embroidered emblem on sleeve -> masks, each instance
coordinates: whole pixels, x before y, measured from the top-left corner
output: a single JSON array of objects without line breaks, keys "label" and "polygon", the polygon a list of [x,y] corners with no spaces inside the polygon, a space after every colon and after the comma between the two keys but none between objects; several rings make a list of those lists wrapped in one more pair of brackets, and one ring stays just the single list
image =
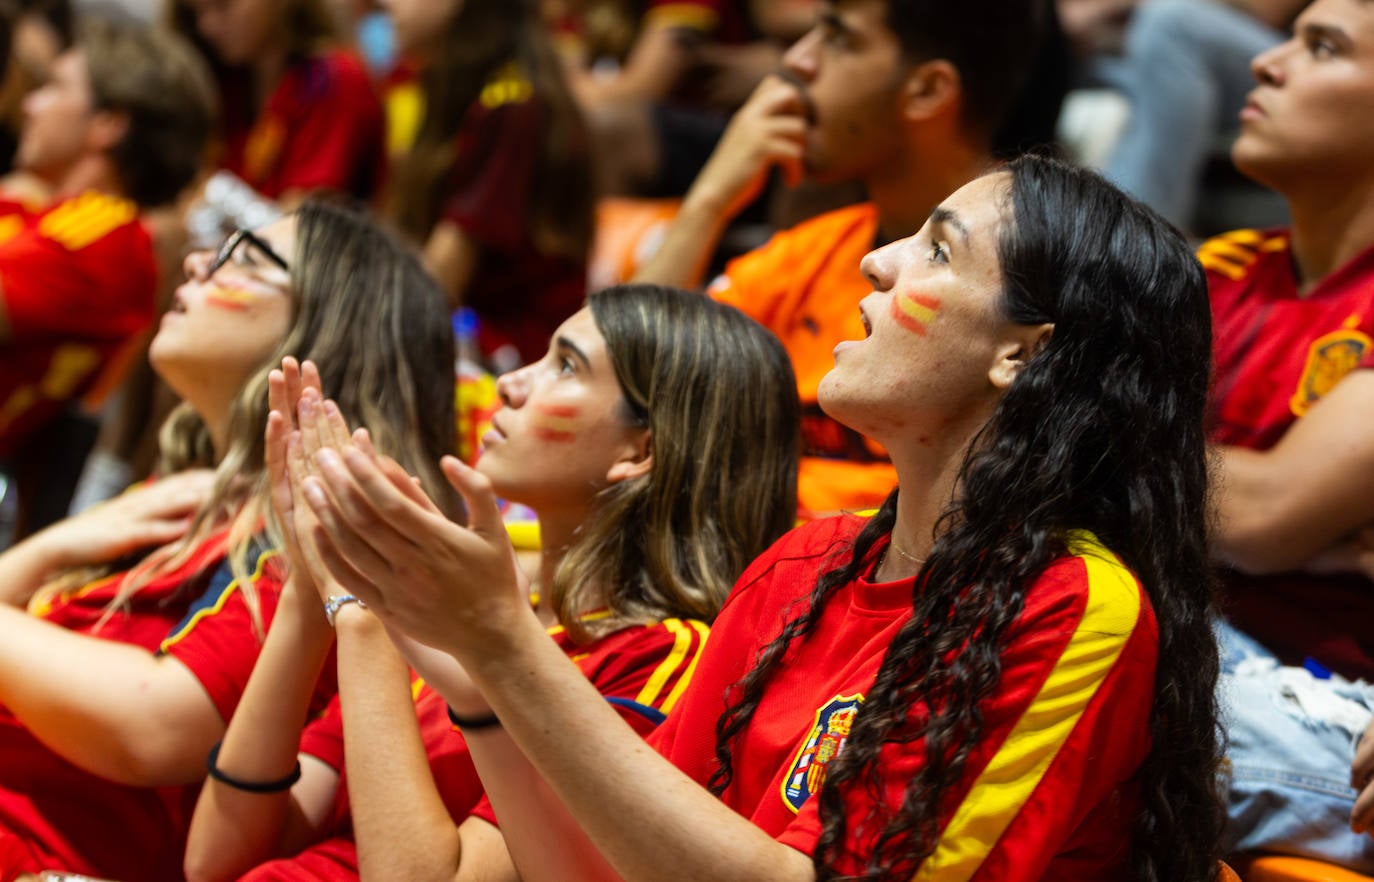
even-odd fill
[{"label": "embroidered emblem on sleeve", "polygon": [[1340,330],[1319,337],[1310,345],[1307,360],[1296,390],[1290,399],[1290,409],[1295,416],[1302,417],[1322,397],[1331,391],[1339,381],[1356,368],[1374,348],[1374,339],[1357,329],[1360,316],[1350,316]]}]

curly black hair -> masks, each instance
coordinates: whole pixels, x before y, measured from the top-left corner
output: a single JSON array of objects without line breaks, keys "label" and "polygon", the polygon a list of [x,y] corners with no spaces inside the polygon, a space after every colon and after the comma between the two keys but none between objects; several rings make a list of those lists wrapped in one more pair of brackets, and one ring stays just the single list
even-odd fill
[{"label": "curly black hair", "polygon": [[[939,821],[983,733],[981,705],[996,689],[1002,677],[1001,652],[1030,587],[1051,562],[1064,555],[1071,530],[1090,530],[1131,568],[1147,592],[1160,628],[1150,750],[1141,770],[1142,801],[1130,863],[1139,882],[1203,882],[1216,874],[1218,838],[1224,818],[1216,785],[1220,746],[1214,692],[1219,662],[1212,630],[1214,594],[1206,559],[1207,466],[1203,422],[1210,378],[1211,324],[1204,274],[1181,236],[1154,213],[1090,172],[1040,157],[1024,157],[1008,165],[1011,204],[998,247],[1004,282],[1001,309],[1013,322],[1054,325],[1052,337],[1024,366],[967,452],[961,467],[958,494],[939,520],[932,550],[913,586],[913,615],[892,642],[850,735],[818,794],[823,830],[814,857],[818,879],[835,879],[850,824],[879,829],[873,853],[859,856],[863,880],[909,879],[939,843]],[[730,784],[732,743],[746,727],[790,643],[809,634],[833,593],[875,566],[877,543],[893,529],[898,489],[856,537],[853,549],[818,580],[804,612],[791,620],[732,691],[717,730],[718,771],[708,784],[718,795]],[[877,792],[877,760],[884,744],[919,742],[927,759],[897,806],[877,805],[868,818],[846,817],[846,793]]]}]

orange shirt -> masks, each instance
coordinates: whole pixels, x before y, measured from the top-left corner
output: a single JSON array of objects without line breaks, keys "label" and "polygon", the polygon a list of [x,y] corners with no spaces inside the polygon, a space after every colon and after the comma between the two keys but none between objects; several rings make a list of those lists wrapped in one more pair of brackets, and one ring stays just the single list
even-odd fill
[{"label": "orange shirt", "polygon": [[896,485],[896,472],[882,447],[824,415],[816,401],[819,381],[834,365],[833,349],[840,341],[865,337],[857,305],[872,289],[859,273],[859,261],[876,246],[877,212],[873,204],[865,203],[826,213],[775,235],[766,245],[732,261],[707,290],[714,299],[737,307],[778,336],[792,360],[802,406],[804,451],[799,477],[799,509],[804,519],[842,510],[853,511],[877,507]]}]

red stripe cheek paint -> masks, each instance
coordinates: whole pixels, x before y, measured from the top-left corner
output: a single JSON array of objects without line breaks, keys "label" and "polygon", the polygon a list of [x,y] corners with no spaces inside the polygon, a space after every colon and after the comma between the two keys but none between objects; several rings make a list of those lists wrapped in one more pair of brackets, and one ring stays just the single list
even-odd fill
[{"label": "red stripe cheek paint", "polygon": [[576,406],[560,405],[539,405],[534,408],[535,418],[532,422],[532,429],[536,437],[543,440],[561,443],[568,443],[574,441],[576,437],[575,429],[580,410]]},{"label": "red stripe cheek paint", "polygon": [[897,295],[891,300],[890,315],[897,324],[916,335],[925,336],[941,305],[940,298],[915,292],[906,292]]}]

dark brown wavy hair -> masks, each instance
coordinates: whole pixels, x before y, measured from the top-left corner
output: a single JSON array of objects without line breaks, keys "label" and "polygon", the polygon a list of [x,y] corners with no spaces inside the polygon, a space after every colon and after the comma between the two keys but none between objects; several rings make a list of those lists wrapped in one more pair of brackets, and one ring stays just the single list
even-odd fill
[{"label": "dark brown wavy hair", "polygon": [[407,234],[423,242],[440,217],[448,193],[443,182],[455,158],[456,137],[469,110],[493,76],[508,66],[528,81],[542,114],[542,127],[527,210],[534,244],[544,253],[584,260],[591,246],[594,221],[594,191],[588,134],[581,114],[564,79],[560,62],[533,0],[466,0],[446,27],[436,61],[421,73],[426,100],[426,112],[415,143],[394,169],[387,207],[388,216]]}]

